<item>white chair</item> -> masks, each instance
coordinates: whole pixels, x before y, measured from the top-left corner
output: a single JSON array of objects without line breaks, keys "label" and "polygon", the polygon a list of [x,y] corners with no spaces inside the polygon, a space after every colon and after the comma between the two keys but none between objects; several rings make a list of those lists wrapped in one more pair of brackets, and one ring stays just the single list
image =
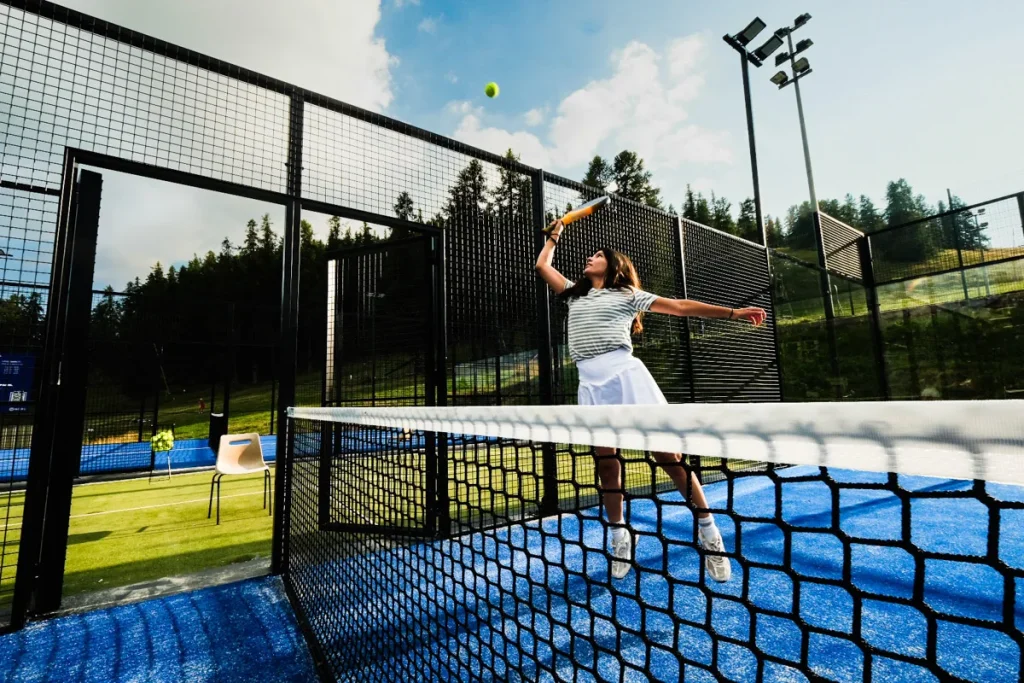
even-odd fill
[{"label": "white chair", "polygon": [[211,484],[210,505],[208,511],[208,520],[212,514],[214,489],[216,486],[217,500],[217,525],[220,521],[220,482],[225,475],[238,475],[264,471],[264,500],[263,507],[268,510],[268,515],[272,515],[270,470],[264,459],[259,435],[255,433],[233,435],[229,434],[221,436],[217,456],[215,470]]}]

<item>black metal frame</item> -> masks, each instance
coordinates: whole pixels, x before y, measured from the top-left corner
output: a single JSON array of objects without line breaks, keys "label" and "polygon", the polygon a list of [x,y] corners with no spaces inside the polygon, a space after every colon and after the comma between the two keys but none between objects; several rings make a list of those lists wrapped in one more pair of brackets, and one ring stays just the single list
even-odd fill
[{"label": "black metal frame", "polygon": [[[220,518],[221,483],[223,478],[226,474],[218,472],[214,474],[211,480],[210,499],[208,509],[208,520],[212,516],[214,497],[214,491],[216,488],[216,524],[219,525]],[[273,513],[271,476],[268,468],[263,470],[264,474],[263,501],[263,508],[268,510],[268,515],[272,515]]]}]

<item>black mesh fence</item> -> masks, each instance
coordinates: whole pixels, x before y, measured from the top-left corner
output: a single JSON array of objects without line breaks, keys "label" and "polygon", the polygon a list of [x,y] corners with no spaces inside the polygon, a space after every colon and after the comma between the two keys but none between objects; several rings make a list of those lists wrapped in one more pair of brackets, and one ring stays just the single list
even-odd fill
[{"label": "black mesh fence", "polygon": [[[571,282],[579,279],[588,258],[601,248],[611,248],[628,256],[637,269],[642,289],[663,297],[686,298],[679,229],[676,219],[662,212],[633,202],[615,199],[609,208],[565,229],[556,249],[554,266]],[[692,401],[687,327],[683,319],[649,313],[642,318],[643,333],[634,339],[634,352],[648,367],[670,402]],[[569,355],[567,335],[568,311],[567,301],[552,295],[550,303],[556,402],[576,403],[577,370]],[[598,196],[595,191],[578,184],[548,176],[545,186],[545,214],[550,220]]]},{"label": "black mesh fence", "polygon": [[775,308],[778,318],[778,336],[783,372],[783,392],[787,401],[848,400],[876,400],[885,398],[877,367],[868,290],[860,283],[833,275],[829,278],[833,316],[834,342],[830,342],[825,297],[823,293],[819,267],[799,260],[780,252],[772,252],[772,262]]},{"label": "black mesh fence", "polygon": [[777,401],[782,399],[777,351],[775,341],[776,312],[773,308],[767,255],[763,247],[708,228],[684,219],[683,226],[687,297],[731,308],[758,306],[768,311],[768,318],[762,326],[737,325],[733,320],[695,319],[690,322],[690,339],[694,400],[701,402],[732,402]]},{"label": "black mesh fence", "polygon": [[838,273],[848,279],[859,281],[863,280],[860,245],[864,235],[859,231],[824,213],[819,211],[818,214],[825,254],[826,267],[831,271]]},{"label": "black mesh fence", "polygon": [[[893,226],[869,235],[876,281],[880,284],[909,280],[977,266],[1024,258],[1024,195],[1018,194],[914,220],[904,224]],[[970,299],[972,291],[965,286],[964,294]]]}]

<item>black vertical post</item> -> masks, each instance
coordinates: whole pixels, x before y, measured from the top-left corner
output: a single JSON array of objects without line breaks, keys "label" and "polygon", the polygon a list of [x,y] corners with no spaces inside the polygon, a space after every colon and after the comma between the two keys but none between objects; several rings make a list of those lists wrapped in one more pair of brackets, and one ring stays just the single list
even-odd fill
[{"label": "black vertical post", "polygon": [[841,374],[838,352],[834,305],[832,294],[830,278],[827,269],[827,256],[823,236],[823,230],[820,211],[815,209],[812,214],[815,240],[819,270],[819,279],[823,300],[826,323],[827,342],[836,398],[842,398]]},{"label": "black vertical post", "polygon": [[865,235],[858,239],[859,254],[862,276],[866,294],[871,331],[871,336],[875,362],[875,367],[880,393],[885,400],[891,400],[892,396],[889,382],[885,352],[885,344],[880,313],[880,306],[873,267],[873,262],[870,238]]},{"label": "black vertical post", "polygon": [[294,426],[288,420],[287,409],[295,404],[297,369],[296,365],[299,301],[302,149],[304,110],[304,101],[300,95],[292,94],[290,105],[289,145],[287,167],[287,191],[291,200],[287,203],[282,255],[281,317],[279,347],[281,356],[278,424],[285,426],[285,438],[277,438],[275,473],[275,507],[272,555],[272,573],[279,574],[287,570],[288,519],[290,515],[290,484],[291,454],[288,447]]},{"label": "black vertical post", "polygon": [[[689,387],[689,399],[691,403],[696,402],[696,379],[693,359],[690,317],[685,317],[683,321],[684,346],[687,364]],[[674,219],[675,225],[677,256],[680,266],[682,285],[682,296],[685,300],[689,298],[685,252],[686,242],[682,219],[677,215]]]},{"label": "black vertical post", "polygon": [[1021,227],[1024,232],[1024,193],[1019,193],[1016,198],[1017,198],[1018,208],[1021,221]]},{"label": "black vertical post", "polygon": [[[541,405],[554,405],[552,338],[550,307],[550,301],[547,284],[539,276],[536,280],[537,317],[538,373]],[[541,516],[556,514],[559,508],[557,470],[557,457],[553,443],[543,443],[542,447],[543,493],[540,508]],[[544,172],[538,169],[532,174],[531,181],[532,219],[535,237],[535,251],[538,255],[546,243],[547,237],[543,230],[546,220],[544,208]]]},{"label": "black vertical post", "polygon": [[[433,237],[434,254],[432,295],[433,299],[433,333],[434,345],[432,378],[434,401],[435,406],[447,406],[448,399],[447,315],[446,260],[447,235],[444,231]],[[436,454],[435,480],[436,500],[435,533],[442,538],[448,538],[451,534],[451,505],[448,486],[449,480],[448,433],[438,432],[433,434]]]},{"label": "black vertical post", "polygon": [[13,628],[20,628],[25,624],[36,582],[35,576],[42,542],[43,526],[51,466],[50,457],[56,422],[56,408],[59,389],[58,376],[60,345],[58,341],[63,333],[65,318],[61,313],[64,309],[69,274],[76,199],[75,186],[77,167],[71,150],[65,150],[62,183],[50,286],[51,296],[45,321],[45,335],[39,370],[39,392],[31,438],[29,470],[26,485],[23,521],[10,621]]},{"label": "black vertical post", "polygon": [[758,233],[761,237],[763,245],[768,246],[768,240],[763,220],[756,152],[755,137],[749,79],[749,61],[745,51],[741,51],[740,55],[748,136],[748,144],[751,163],[751,168],[756,221]]},{"label": "black vertical post", "polygon": [[957,254],[958,266],[964,298],[964,301],[970,301],[970,296],[963,258],[962,245],[956,219],[956,215],[952,213],[953,209],[953,202],[951,190],[947,187],[947,195],[949,202],[948,210],[951,212],[948,217],[951,237],[952,237]]},{"label": "black vertical post", "polygon": [[34,612],[44,613],[56,610],[61,604],[74,480],[79,468],[82,444],[81,435],[84,418],[88,372],[88,356],[84,345],[78,343],[79,330],[87,330],[91,308],[91,295],[96,253],[102,179],[98,173],[82,170],[78,182],[78,199],[73,223],[70,247],[70,273],[66,282],[67,290],[60,313],[64,316],[64,329],[59,344],[59,366],[57,370],[58,396],[55,414],[58,427],[53,438],[50,456],[50,476],[37,577]]}]

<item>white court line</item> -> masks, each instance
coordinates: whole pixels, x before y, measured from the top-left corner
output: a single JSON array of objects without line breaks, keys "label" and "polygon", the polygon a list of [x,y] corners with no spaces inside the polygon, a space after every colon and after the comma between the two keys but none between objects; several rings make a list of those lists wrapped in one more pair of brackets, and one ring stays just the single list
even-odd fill
[{"label": "white court line", "polygon": [[[82,518],[126,512],[140,511],[150,509],[202,502],[209,502],[209,498],[204,498],[178,502],[150,505],[131,508],[79,514],[70,516],[71,519]],[[221,496],[221,500],[231,498],[255,495],[255,492],[243,493]],[[3,529],[14,529],[19,528],[23,525],[19,523],[12,525],[8,525]]]}]

